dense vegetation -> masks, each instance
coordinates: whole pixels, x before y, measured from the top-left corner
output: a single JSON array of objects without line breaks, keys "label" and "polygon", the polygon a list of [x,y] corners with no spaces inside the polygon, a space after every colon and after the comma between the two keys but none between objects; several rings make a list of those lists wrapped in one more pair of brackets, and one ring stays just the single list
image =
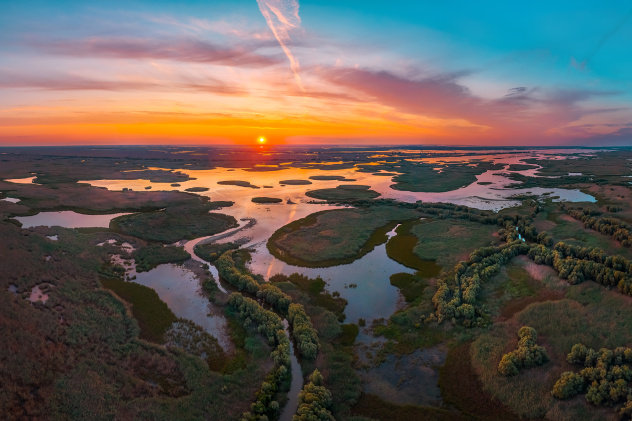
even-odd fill
[{"label": "dense vegetation", "polygon": [[191,258],[188,252],[181,247],[169,246],[165,246],[158,244],[152,244],[139,248],[133,252],[132,257],[135,259],[137,272],[146,272],[156,267],[161,264],[170,263],[181,263]]},{"label": "dense vegetation", "polygon": [[251,275],[243,273],[237,268],[233,259],[233,255],[234,251],[228,250],[215,262],[220,276],[241,291],[242,290],[254,295],[265,300],[281,313],[286,315],[292,327],[293,335],[297,343],[298,349],[303,357],[309,359],[314,359],[318,352],[319,345],[318,334],[312,325],[310,317],[306,314],[303,306],[299,304],[292,304],[291,298],[285,294],[276,286],[269,284],[259,284]]},{"label": "dense vegetation", "polygon": [[[28,161],[42,185],[21,185],[0,181],[0,190],[23,200],[17,204],[0,201],[0,218],[34,213],[38,210],[70,208],[89,212],[141,211],[128,231],[111,226],[120,233],[40,227],[25,229],[0,221],[0,329],[6,344],[0,348],[0,412],[6,419],[274,419],[279,416],[289,381],[290,334],[301,352],[303,375],[313,373],[301,394],[296,419],[337,419],[345,421],[430,419],[443,420],[485,419],[491,421],[529,419],[588,421],[612,419],[613,411],[628,419],[632,413],[629,347],[632,341],[630,222],[629,164],[614,165],[607,152],[597,159],[542,162],[548,175],[563,175],[557,179],[520,178],[528,186],[572,186],[595,196],[599,202],[575,208],[522,196],[523,205],[495,213],[442,203],[401,203],[390,200],[359,200],[329,219],[320,213],[278,231],[285,249],[277,249],[284,261],[297,262],[299,253],[314,259],[306,267],[353,261],[386,240],[386,233],[401,222],[396,234],[387,244],[387,254],[418,272],[393,274],[389,282],[399,288],[406,301],[389,319],[343,324],[346,302],[319,277],[275,275],[267,283],[244,267],[245,253],[237,244],[210,244],[196,247],[196,254],[218,265],[223,278],[244,293],[230,297],[215,292],[212,304],[224,309],[233,348],[223,352],[217,340],[190,321],[177,318],[152,290],[122,279],[125,269],[110,262],[110,254],[120,253],[120,245],[94,246],[113,235],[138,247],[134,254],[139,271],[189,258],[181,248],[146,245],[142,239],[164,243],[202,234],[198,227],[169,218],[208,212],[211,205],[194,195],[178,192],[138,191],[111,192],[75,182],[91,177],[79,160],[67,157]],[[368,373],[407,353],[438,353],[449,349],[440,377],[443,407],[391,403],[386,394],[361,394]],[[395,178],[400,188],[431,190],[473,181],[476,174],[495,165],[440,164],[442,171],[389,157],[389,163],[359,169]],[[145,178],[165,182],[185,181],[188,175],[168,170],[148,170],[120,159],[120,172],[109,157],[106,164],[96,159],[94,178]],[[12,162],[13,153],[3,157],[0,172],[5,177],[29,177],[23,166]],[[436,367],[414,365],[399,380],[394,372],[385,387],[396,390],[419,370],[433,371]],[[34,287],[46,285],[47,303],[26,301]],[[552,362],[519,375],[506,375],[545,360],[545,346]],[[147,164],[173,168],[177,163],[154,156]],[[77,174],[63,174],[61,161],[78,167]],[[589,176],[565,177],[576,165]],[[241,169],[248,160],[222,160]],[[516,350],[516,331],[521,325],[535,328],[520,331]],[[383,337],[373,343],[365,342],[369,334]],[[569,372],[568,364],[582,365],[576,372]],[[288,335],[281,318],[291,321]],[[341,163],[338,168],[352,168],[356,163]],[[307,168],[319,168],[318,163],[307,163]]]},{"label": "dense vegetation", "polygon": [[630,366],[632,362],[632,349],[621,347],[612,350],[604,348],[597,351],[589,348],[582,344],[575,344],[566,358],[570,364],[582,364],[585,368],[578,372],[564,372],[554,386],[551,394],[560,399],[566,399],[585,392],[585,397],[588,402],[596,406],[614,406],[618,411],[622,419],[630,419],[632,415],[632,387],[628,386],[632,379],[632,370]]},{"label": "dense vegetation", "polygon": [[466,326],[483,325],[489,322],[488,315],[483,308],[478,307],[477,299],[484,285],[488,281],[500,271],[500,267],[516,256],[527,253],[531,249],[529,245],[519,240],[497,247],[491,246],[478,249],[474,251],[466,262],[460,262],[453,271],[440,278],[437,283],[437,291],[432,299],[436,309],[436,319],[440,323],[447,319],[455,322],[459,320]]},{"label": "dense vegetation", "polygon": [[112,220],[110,226],[114,230],[121,233],[150,241],[155,241],[168,244],[174,243],[181,240],[216,234],[237,226],[236,220],[231,216],[208,212],[219,208],[232,205],[232,202],[206,202],[201,199],[196,205],[174,206],[158,211],[121,216]]},{"label": "dense vegetation", "polygon": [[503,355],[498,367],[499,372],[503,375],[508,376],[512,376],[518,374],[521,368],[525,368],[542,365],[550,360],[544,347],[537,345],[537,332],[531,327],[524,326],[518,331],[519,341],[518,346],[515,350]]},{"label": "dense vegetation", "polygon": [[161,300],[158,295],[153,289],[133,282],[129,282],[118,279],[105,279],[101,281],[103,287],[111,290],[124,300],[131,304],[132,313],[139,324],[141,330],[139,337],[160,344],[164,342],[164,336],[166,332],[177,319],[166,303]]},{"label": "dense vegetation", "polygon": [[289,376],[290,358],[290,343],[285,332],[283,324],[279,316],[273,312],[266,310],[255,301],[238,293],[234,293],[229,297],[228,304],[239,312],[240,317],[244,320],[245,327],[254,326],[257,331],[267,339],[270,345],[274,346],[274,350],[270,355],[275,364],[275,370],[268,375],[257,393],[256,400],[251,406],[251,411],[243,414],[244,419],[250,421],[263,421],[270,418],[277,418],[280,407],[278,402],[273,399],[281,384]]},{"label": "dense vegetation", "polygon": [[310,375],[309,381],[303,388],[298,397],[299,401],[299,406],[296,414],[293,418],[293,421],[310,421],[314,420],[331,421],[336,421],[329,410],[332,403],[332,396],[330,391],[323,386],[323,377],[317,369]]},{"label": "dense vegetation", "polygon": [[572,208],[568,208],[567,213],[572,217],[583,222],[585,227],[595,230],[603,234],[608,235],[620,242],[623,247],[632,247],[632,227],[629,225],[615,218],[607,217],[600,218],[596,217],[592,211],[588,209],[580,209],[576,210]]}]

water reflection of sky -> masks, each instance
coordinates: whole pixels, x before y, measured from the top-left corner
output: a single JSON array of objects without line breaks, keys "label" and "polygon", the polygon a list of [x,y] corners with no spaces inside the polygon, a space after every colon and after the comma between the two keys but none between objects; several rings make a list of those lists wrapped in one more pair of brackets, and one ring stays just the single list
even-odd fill
[{"label": "water reflection of sky", "polygon": [[31,216],[15,217],[22,225],[23,229],[38,226],[58,226],[66,228],[109,227],[110,221],[119,216],[126,215],[129,213],[122,213],[103,215],[89,215],[81,214],[71,211],[62,211],[58,212],[42,212]]},{"label": "water reflection of sky", "polygon": [[[519,171],[509,171],[509,165],[522,163],[523,159],[534,158],[548,159],[559,157],[560,153],[588,153],[580,149],[557,151],[507,151],[497,154],[486,151],[476,154],[471,151],[465,151],[469,156],[450,155],[440,150],[443,156],[415,158],[411,150],[409,159],[438,164],[437,171],[442,169],[441,165],[452,163],[485,161],[503,165],[504,169],[487,171],[477,177],[476,182],[452,191],[438,193],[398,191],[391,188],[391,177],[356,171],[363,165],[345,169],[320,169],[297,163],[297,167],[282,166],[270,171],[217,168],[206,170],[179,169],[194,179],[179,182],[180,186],[174,187],[169,183],[154,183],[147,180],[97,180],[85,182],[112,190],[127,188],[142,190],[151,186],[153,190],[185,190],[192,187],[208,187],[209,191],[198,193],[215,201],[226,200],[235,202],[234,206],[219,210],[238,219],[253,218],[258,222],[254,225],[223,238],[218,242],[233,241],[247,237],[246,245],[254,250],[250,269],[266,278],[277,273],[289,274],[297,272],[313,277],[320,276],[328,282],[328,292],[338,291],[349,303],[346,310],[347,322],[356,322],[361,318],[368,320],[389,316],[394,312],[401,297],[397,288],[390,284],[390,274],[413,271],[387,258],[384,245],[379,246],[362,258],[350,264],[326,268],[305,268],[289,265],[271,256],[266,247],[267,239],[278,229],[291,222],[321,210],[339,208],[331,205],[309,203],[312,199],[304,195],[307,190],[336,187],[342,182],[335,180],[314,180],[309,177],[327,175],[355,179],[354,184],[368,185],[384,197],[407,202],[447,202],[481,209],[496,210],[519,205],[511,196],[519,194],[542,195],[568,201],[594,201],[593,197],[576,190],[549,188],[507,189],[508,185],[514,183],[506,175],[514,172],[537,178],[539,166]],[[251,199],[260,196],[283,198],[283,204],[254,204]],[[230,180],[248,181],[259,189],[230,185],[221,185],[216,183]],[[310,185],[280,185],[281,180],[311,180]],[[194,240],[184,246],[191,248],[198,241]],[[348,288],[351,283],[357,284],[357,288]]]}]

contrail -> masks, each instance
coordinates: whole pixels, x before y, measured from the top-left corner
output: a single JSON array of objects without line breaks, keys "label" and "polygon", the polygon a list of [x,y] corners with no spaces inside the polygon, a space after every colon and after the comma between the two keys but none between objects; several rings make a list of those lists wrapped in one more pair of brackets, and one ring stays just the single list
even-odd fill
[{"label": "contrail", "polygon": [[297,0],[257,0],[258,6],[266,21],[286,55],[290,62],[294,76],[301,90],[304,90],[300,76],[300,68],[298,60],[296,59],[287,45],[287,42],[291,40],[289,33],[290,30],[300,28],[301,20],[299,16],[299,5]]},{"label": "contrail", "polygon": [[614,27],[607,33],[603,35],[595,47],[582,62],[578,62],[573,58],[571,58],[571,65],[579,70],[584,70],[587,65],[606,43],[606,42],[620,30],[632,16],[632,9],[630,9]]}]

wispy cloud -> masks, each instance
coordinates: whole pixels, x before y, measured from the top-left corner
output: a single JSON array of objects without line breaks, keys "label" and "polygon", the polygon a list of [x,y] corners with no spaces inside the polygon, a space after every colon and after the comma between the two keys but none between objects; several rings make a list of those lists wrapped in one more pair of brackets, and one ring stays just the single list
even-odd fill
[{"label": "wispy cloud", "polygon": [[160,81],[116,80],[105,80],[69,74],[58,74],[45,76],[0,72],[0,88],[19,88],[55,91],[110,91],[117,92],[132,91],[203,92],[227,95],[240,95],[245,93],[244,91],[213,78],[193,79],[183,78],[177,81],[167,83]]},{"label": "wispy cloud", "polygon": [[261,55],[256,53],[259,45],[226,47],[195,39],[150,39],[123,37],[113,37],[109,38],[93,37],[88,39],[48,41],[31,41],[30,45],[50,54],[80,57],[168,60],[184,62],[210,63],[220,65],[239,67],[258,67],[274,65],[282,62],[281,58]]},{"label": "wispy cloud", "polygon": [[300,66],[298,60],[295,58],[287,44],[291,41],[290,32],[293,30],[299,29],[301,24],[301,20],[299,16],[299,3],[295,0],[257,0],[259,8],[271,30],[288,58],[295,78],[302,91],[303,87],[300,75]]}]

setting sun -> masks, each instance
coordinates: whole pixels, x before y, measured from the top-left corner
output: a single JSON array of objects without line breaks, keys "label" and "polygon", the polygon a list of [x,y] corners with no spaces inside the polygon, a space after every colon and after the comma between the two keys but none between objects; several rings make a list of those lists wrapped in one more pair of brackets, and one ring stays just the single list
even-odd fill
[{"label": "setting sun", "polygon": [[266,141],[265,137],[261,137],[258,139],[258,143],[262,144],[266,142]]}]

